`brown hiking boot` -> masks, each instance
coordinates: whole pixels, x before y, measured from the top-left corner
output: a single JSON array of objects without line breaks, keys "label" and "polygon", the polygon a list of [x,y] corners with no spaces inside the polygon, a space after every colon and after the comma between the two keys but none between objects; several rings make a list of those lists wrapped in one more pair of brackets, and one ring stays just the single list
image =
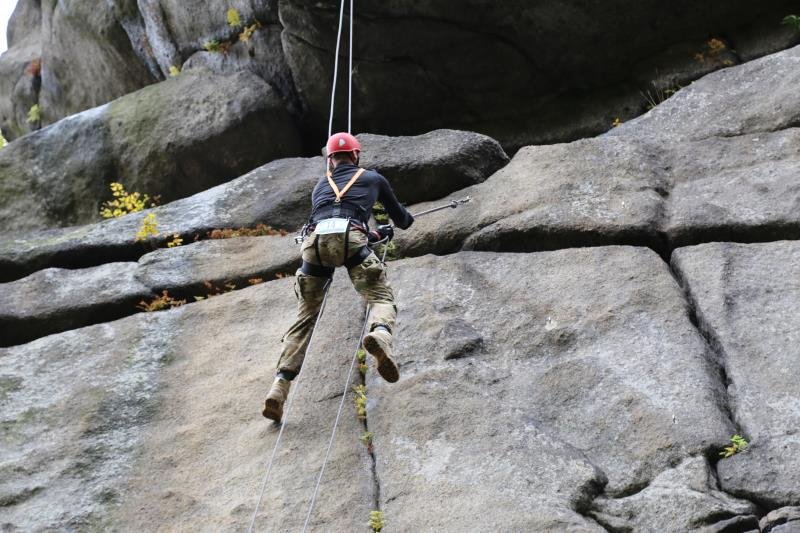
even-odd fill
[{"label": "brown hiking boot", "polygon": [[288,397],[290,385],[290,381],[280,377],[276,377],[266,397],[264,410],[262,412],[264,417],[280,422],[283,412],[283,407],[284,403]]},{"label": "brown hiking boot", "polygon": [[393,383],[399,381],[399,371],[397,366],[392,357],[392,335],[386,330],[379,327],[365,336],[363,340],[363,345],[366,351],[375,357],[378,365],[377,368],[380,375],[388,382]]}]

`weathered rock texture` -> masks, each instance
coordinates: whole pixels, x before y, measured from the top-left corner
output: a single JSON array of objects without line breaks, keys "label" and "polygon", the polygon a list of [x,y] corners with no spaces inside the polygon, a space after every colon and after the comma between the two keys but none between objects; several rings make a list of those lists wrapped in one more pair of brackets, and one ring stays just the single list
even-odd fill
[{"label": "weathered rock texture", "polygon": [[[440,127],[462,127],[491,134],[512,150],[531,143],[561,142],[605,131],[616,117],[630,118],[645,109],[644,91],[652,99],[707,72],[785,48],[798,41],[799,35],[779,21],[795,7],[789,0],[758,3],[740,1],[723,3],[681,1],[667,6],[651,0],[638,3],[622,0],[591,4],[572,1],[555,4],[547,2],[471,0],[454,10],[450,2],[438,0],[421,4],[394,1],[357,5],[353,119],[357,130],[397,135],[421,132]],[[187,1],[167,0],[54,1],[20,0],[11,28],[11,50],[0,59],[0,71],[9,73],[0,93],[0,127],[14,138],[36,126],[24,122],[30,103],[39,101],[45,124],[108,101],[166,77],[171,67],[210,67],[220,73],[252,71],[274,86],[303,125],[312,146],[322,134],[327,118],[339,2],[240,0]],[[244,26],[259,20],[261,27],[247,43],[237,39]],[[243,26],[233,29],[225,21],[228,8],[238,10]],[[25,65],[41,57],[41,74],[25,75]],[[204,43],[215,40],[226,46],[227,52],[205,52]],[[344,97],[337,105],[338,124],[344,124]],[[709,44],[712,37],[722,44],[722,50]]]},{"label": "weathered rock texture", "polygon": [[217,76],[206,72],[183,76],[146,88],[101,107],[78,114],[12,143],[0,152],[0,230],[4,233],[90,222],[97,219],[101,200],[110,196],[108,184],[117,181],[122,182],[128,190],[160,195],[163,201],[171,201],[227,181],[271,160],[300,154],[299,137],[281,100],[267,84],[254,75],[245,73],[229,76]]},{"label": "weathered rock texture", "polygon": [[[90,225],[10,235],[0,242],[0,280],[8,281],[47,266],[76,267],[96,265],[106,261],[134,260],[147,251],[147,247],[133,241],[143,218],[153,212],[156,216],[160,236],[155,240],[160,243],[179,233],[188,240],[216,228],[251,226],[261,222],[294,231],[306,221],[310,213],[310,194],[325,169],[324,158],[284,158],[271,162],[235,180],[153,209]],[[508,158],[497,142],[482,135],[451,130],[439,130],[419,136],[391,139],[380,136],[363,136],[364,165],[382,172],[397,190],[401,201],[409,203],[433,199],[485,178],[507,163]]]},{"label": "weathered rock texture", "polygon": [[[401,255],[422,255],[390,263],[389,275],[400,310],[395,347],[402,377],[395,385],[379,380],[369,360],[367,420],[356,420],[346,377],[365,310],[340,271],[303,372],[293,386],[294,402],[255,529],[300,530],[340,401],[346,406],[310,525],[314,531],[365,530],[370,510],[383,510],[389,531],[582,531],[671,532],[796,531],[800,520],[798,309],[800,302],[799,76],[800,47],[707,75],[643,116],[594,139],[521,149],[510,163],[496,142],[478,135],[443,130],[410,139],[364,136],[365,164],[384,172],[414,212],[471,194],[473,205],[420,218],[398,239]],[[162,312],[132,316],[50,335],[0,350],[0,528],[30,530],[245,530],[251,518],[278,428],[260,418],[261,403],[297,302],[289,280],[278,279]],[[457,10],[438,1],[413,6],[390,1],[363,7],[356,76],[360,102],[394,99],[394,106],[359,109],[381,120],[397,116],[396,128],[419,127],[408,104],[443,103],[440,115],[449,121],[470,107],[469,121],[497,120],[513,139],[565,137],[597,128],[597,102],[629,102],[604,76],[617,72],[620,84],[651,79],[653,65],[670,65],[657,76],[661,87],[787,46],[796,34],[765,38],[759,20],[786,5],[605,3],[578,9],[570,3],[491,3],[475,0]],[[178,248],[151,249],[178,233],[188,242],[214,228],[264,224],[294,230],[307,215],[308,195],[324,166],[320,157],[277,160],[226,183],[154,209],[161,234],[146,246],[131,243],[145,213],[85,226],[7,235],[0,243],[0,274],[0,301],[3,320],[45,321],[34,336],[86,323],[84,317],[138,292],[168,289],[191,296],[203,283],[272,275],[297,262],[289,236],[197,242]],[[302,75],[326,54],[333,3],[232,1],[247,22],[265,17],[251,43],[230,44],[227,56],[197,50],[204,39],[228,39],[237,32],[214,18],[228,6],[214,0],[192,12],[191,3],[163,0],[103,2],[85,24],[100,24],[110,8],[130,39],[132,52],[156,79],[175,61],[186,61],[181,79],[148,88],[155,91],[213,70],[267,84],[300,120],[315,116],[319,89]],[[16,28],[49,24],[73,2],[27,2],[16,13]],[[748,448],[726,459],[719,454],[735,433],[750,440]],[[725,19],[728,32],[712,52],[707,25]],[[69,135],[83,135],[74,116],[50,127]],[[12,142],[12,155],[47,130]],[[36,204],[23,194],[13,209],[35,211]],[[694,37],[703,59],[687,67]],[[565,101],[576,127],[563,129]],[[76,162],[53,159],[56,169],[69,170]],[[358,442],[366,430],[374,434],[369,448]],[[471,83],[469,95],[446,83]],[[562,47],[562,54],[546,54],[550,41]],[[106,160],[84,150],[87,164]],[[138,171],[143,163],[133,158],[124,164]],[[546,105],[551,115],[526,115]],[[20,91],[37,85],[32,73]],[[632,32],[648,21],[650,32]]]},{"label": "weathered rock texture", "polygon": [[24,343],[45,335],[123,317],[141,310],[141,301],[148,303],[165,290],[173,298],[191,301],[231,290],[244,288],[251,284],[294,273],[300,262],[293,237],[265,236],[200,241],[175,248],[164,248],[145,254],[137,262],[109,263],[84,269],[47,268],[16,281],[0,285],[0,345],[7,346]]},{"label": "weathered rock texture", "polygon": [[[672,248],[712,240],[764,241],[785,238],[800,238],[800,186],[796,178],[800,157],[800,129],[794,127],[800,114],[800,103],[793,88],[800,82],[800,46],[780,53],[710,75],[689,86],[646,115],[603,136],[564,144],[521,148],[510,164],[482,183],[453,194],[448,199],[472,195],[474,203],[455,217],[447,211],[421,219],[411,232],[397,240],[405,254],[440,253],[461,249],[528,251],[576,246],[620,243],[650,246],[666,256]],[[735,92],[737,105],[732,107],[725,86]],[[422,211],[431,203],[414,207]]]},{"label": "weathered rock texture", "polygon": [[800,505],[800,461],[795,452],[800,441],[800,410],[797,403],[800,392],[800,314],[796,308],[800,299],[800,243],[795,240],[762,244],[710,243],[675,251],[673,262],[696,308],[701,325],[713,341],[725,366],[728,379],[728,393],[735,420],[741,432],[751,443],[747,450],[719,463],[720,481],[724,490],[762,503],[769,508],[787,505]]},{"label": "weathered rock texture", "polygon": [[[498,529],[603,531],[599,523],[637,530],[656,523],[668,532],[714,524],[722,515],[752,517],[756,507],[720,492],[703,454],[715,454],[735,429],[728,418],[722,376],[704,338],[692,324],[682,292],[665,263],[651,250],[625,246],[528,254],[462,253],[447,257],[431,256],[392,263],[392,281],[402,306],[397,347],[403,379],[396,385],[385,384],[368,371],[368,429],[375,434],[371,456],[357,440],[365,427],[355,419],[350,396],[311,524],[324,528],[359,530],[370,510],[380,506],[397,532],[426,525],[449,532],[480,523]],[[293,318],[295,299],[288,280],[278,280],[164,312],[135,316],[39,339],[29,344],[0,350],[4,455],[2,490],[6,523],[19,527],[88,527],[138,529],[149,525],[243,529],[250,519],[277,429],[259,421],[258,405],[276,361],[280,336]],[[297,528],[303,519],[357,338],[362,310],[345,276],[340,277],[304,370],[258,523]],[[40,438],[44,433],[54,435],[43,448]],[[535,299],[518,299],[519,292],[538,295]]]},{"label": "weathered rock texture", "polygon": [[[272,282],[165,312],[145,314],[43,338],[21,347],[0,350],[0,429],[3,441],[0,486],[4,528],[115,529],[139,530],[166,527],[244,529],[250,521],[270,452],[280,429],[263,421],[259,405],[277,360],[280,337],[293,319],[295,300],[290,280]],[[259,528],[299,529],[304,519],[311,487],[321,463],[342,390],[351,351],[357,341],[360,325],[343,313],[330,313],[321,327],[317,348],[308,360],[307,379],[299,383],[295,407],[287,426],[257,524]],[[357,440],[363,429],[348,403],[312,522],[341,531],[362,529],[374,501],[369,455]],[[339,285],[332,305],[360,314],[353,292]]]}]

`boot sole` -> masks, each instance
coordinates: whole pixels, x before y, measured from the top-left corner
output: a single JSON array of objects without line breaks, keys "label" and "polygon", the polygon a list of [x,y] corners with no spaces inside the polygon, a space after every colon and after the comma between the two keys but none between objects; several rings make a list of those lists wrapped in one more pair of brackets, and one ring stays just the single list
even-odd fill
[{"label": "boot sole", "polygon": [[265,401],[265,406],[262,415],[266,418],[273,420],[276,422],[280,422],[282,415],[282,405],[275,400],[269,399]]},{"label": "boot sole", "polygon": [[384,351],[379,342],[370,336],[366,336],[363,341],[365,350],[375,357],[378,362],[378,371],[383,379],[390,383],[396,383],[399,379],[399,371],[394,361]]}]

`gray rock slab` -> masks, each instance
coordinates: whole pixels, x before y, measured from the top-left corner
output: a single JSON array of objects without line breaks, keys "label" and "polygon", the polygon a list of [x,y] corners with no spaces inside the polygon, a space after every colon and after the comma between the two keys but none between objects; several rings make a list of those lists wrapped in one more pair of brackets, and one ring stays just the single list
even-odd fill
[{"label": "gray rock slab", "polygon": [[368,373],[368,427],[373,432],[382,506],[396,531],[410,530],[420,523],[451,531],[474,528],[477,522],[493,530],[598,529],[586,516],[593,498],[605,488],[608,495],[623,496],[644,487],[665,470],[691,456],[719,449],[734,429],[725,412],[724,389],[705,342],[691,322],[683,295],[665,263],[650,249],[627,247],[600,247],[531,254],[460,253],[444,257],[428,256],[391,263],[390,276],[400,307],[395,349],[401,366],[401,381],[389,386]]},{"label": "gray rock slab", "polygon": [[800,238],[800,183],[796,178],[800,162],[800,129],[792,128],[780,131],[745,135],[731,138],[716,137],[692,143],[680,144],[672,151],[669,161],[672,186],[667,201],[667,213],[661,229],[673,247],[702,242],[731,240],[752,241],[764,241]]},{"label": "gray rock slab", "polygon": [[[771,511],[760,520],[760,528],[763,532],[768,533],[771,531],[781,531],[787,533],[800,530],[800,507],[795,506],[793,507],[785,507]],[[779,529],[783,527],[784,529]]]},{"label": "gray rock slab", "polygon": [[[11,280],[47,266],[85,267],[109,261],[134,260],[147,251],[147,247],[133,241],[144,217],[151,212],[156,215],[160,236],[154,240],[161,244],[173,234],[178,233],[189,239],[215,228],[251,226],[261,222],[291,230],[298,229],[309,217],[311,192],[325,170],[323,157],[283,159],[271,162],[236,179],[174,202],[120,218],[83,226],[5,235],[0,241],[0,280]],[[460,189],[465,183],[488,177],[507,162],[507,157],[496,142],[482,135],[451,130],[439,130],[416,137],[402,137],[391,143],[385,137],[367,136],[363,141],[365,161],[378,171],[385,171],[388,179],[405,193],[400,200],[408,203],[435,199],[445,192]],[[433,175],[441,178],[436,187],[432,186]],[[22,195],[13,205],[21,206]],[[404,153],[410,156],[405,161],[400,158]],[[374,140],[377,146],[374,150],[369,147]]]},{"label": "gray rock slab", "polygon": [[216,76],[209,73],[194,72],[148,87],[103,106],[79,113],[9,144],[0,154],[0,231],[6,233],[97,221],[102,201],[111,197],[108,184],[118,180],[131,192],[135,191],[152,196],[160,195],[165,202],[185,197],[236,177],[273,159],[300,154],[299,135],[282,101],[265,81],[252,74],[243,72],[229,76]]},{"label": "gray rock slab", "polygon": [[[247,287],[250,279],[272,280],[277,275],[291,275],[300,264],[299,249],[291,236],[264,236],[208,240],[171,248],[158,249],[141,257],[138,262],[119,262],[81,269],[47,268],[16,281],[0,284],[0,345],[7,346],[24,343],[49,334],[103,322],[107,322],[139,312],[136,305],[143,300],[148,301],[166,289],[172,297],[194,301],[194,296],[203,297],[218,290],[227,291],[230,283],[239,289]],[[205,283],[213,284],[210,290]]]},{"label": "gray rock slab", "polygon": [[173,248],[163,248],[147,254],[139,259],[136,274],[138,280],[156,292],[167,289],[182,294],[194,291],[202,292],[206,281],[218,286],[228,282],[234,282],[241,288],[252,278],[272,279],[277,274],[293,274],[300,264],[299,246],[295,244],[293,236],[262,236],[207,240]]},{"label": "gray rock slab", "polygon": [[152,295],[151,289],[137,279],[137,265],[133,263],[110,263],[91,268],[74,270],[55,268],[44,269],[14,282],[0,284],[0,346],[19,344],[50,334],[95,323],[110,321],[133,313],[138,302]]},{"label": "gray rock slab", "polygon": [[[249,524],[279,427],[261,418],[262,400],[274,374],[282,335],[294,319],[296,301],[290,280],[278,280],[163,312],[139,315],[46,337],[25,345],[0,350],[0,437],[0,485],[4,527],[26,529],[132,529],[173,528],[243,530]],[[339,277],[329,308],[337,310],[326,315],[295,391],[296,396],[256,524],[257,529],[300,530],[327,444],[361,323],[350,318],[364,313],[346,275]],[[312,527],[343,531],[363,530],[374,501],[370,459],[358,439],[364,428],[354,415],[350,394],[311,522]]]},{"label": "gray rock slab", "polygon": [[715,344],[726,369],[731,407],[740,432],[751,444],[746,451],[719,462],[718,468],[721,485],[727,492],[773,507],[800,504],[800,465],[794,452],[800,442],[800,412],[797,399],[800,395],[800,351],[800,315],[797,311],[797,303],[800,299],[800,241],[779,241],[759,244],[713,243],[678,249],[674,252],[672,262],[694,304],[701,326]]},{"label": "gray rock slab", "polygon": [[773,54],[730,68],[726,68],[710,74],[681,89],[674,95],[644,115],[609,131],[606,135],[614,137],[631,136],[638,138],[665,140],[705,139],[711,137],[728,137],[779,130],[800,125],[800,96],[795,89],[800,79],[800,45],[787,50]]},{"label": "gray rock slab", "polygon": [[685,460],[675,467],[662,472],[645,488],[635,494],[621,498],[599,498],[594,502],[592,516],[610,529],[632,531],[660,531],[681,532],[695,530],[708,525],[706,532],[723,531],[718,522],[719,517],[737,515],[736,525],[746,524],[757,527],[758,521],[755,515],[758,511],[755,505],[750,502],[734,498],[720,490],[713,469],[704,457],[693,457]]},{"label": "gray rock slab", "polygon": [[615,244],[647,245],[666,256],[671,248],[713,240],[760,241],[800,237],[800,185],[795,178],[800,159],[800,128],[731,137],[713,137],[705,140],[652,142],[628,136],[605,136],[564,144],[521,148],[509,164],[483,182],[454,193],[441,201],[413,206],[413,213],[469,195],[474,202],[455,211],[447,210],[418,219],[409,232],[399,232],[397,243],[403,254],[446,253],[461,249],[505,251],[529,251]]}]

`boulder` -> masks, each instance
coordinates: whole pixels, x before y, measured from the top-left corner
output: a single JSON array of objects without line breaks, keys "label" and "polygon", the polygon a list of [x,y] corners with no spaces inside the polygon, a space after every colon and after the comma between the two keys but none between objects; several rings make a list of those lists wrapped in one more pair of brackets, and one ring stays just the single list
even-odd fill
[{"label": "boulder", "polygon": [[800,389],[800,366],[797,361],[800,338],[800,315],[796,310],[800,295],[800,244],[796,241],[778,241],[764,244],[711,243],[676,250],[671,261],[696,309],[700,325],[714,344],[719,358],[724,364],[728,382],[727,392],[738,432],[751,442],[746,450],[719,462],[718,467],[721,486],[726,492],[758,502],[768,508],[800,504],[800,464],[795,451],[800,441],[800,414],[796,405]]},{"label": "boulder", "polygon": [[[0,499],[3,503],[3,527],[13,529],[141,529],[184,527],[221,530],[246,529],[258,500],[268,460],[280,428],[260,415],[264,395],[274,374],[281,336],[293,320],[296,303],[290,280],[279,280],[163,312],[140,314],[112,322],[49,336],[19,347],[0,349],[0,436],[4,444],[0,469]],[[344,312],[327,314],[315,346],[310,350],[303,376],[294,386],[295,397],[256,523],[256,529],[300,529],[307,511],[312,488],[322,463],[360,326],[348,313],[362,314],[354,292],[339,284],[330,305]],[[370,456],[358,439],[365,429],[354,415],[349,393],[336,440],[311,520],[312,529],[324,525],[338,531],[362,530],[374,505]]]},{"label": "boulder", "polygon": [[140,301],[150,301],[166,289],[173,298],[193,300],[233,289],[246,287],[256,279],[263,281],[294,273],[300,262],[298,250],[292,237],[264,236],[201,241],[178,247],[158,249],[141,257],[138,262],[109,263],[84,269],[47,268],[16,281],[0,285],[0,345],[7,346],[24,343],[46,335],[102,322],[108,322],[137,312]]},{"label": "boulder", "polygon": [[706,459],[701,457],[693,457],[683,461],[677,466],[661,473],[644,489],[634,494],[620,498],[601,497],[595,500],[592,516],[611,530],[680,532],[697,530],[704,526],[704,533],[721,532],[731,525],[729,518],[723,525],[718,522],[720,516],[735,516],[735,523],[740,526],[758,527],[757,507],[752,503],[734,498],[719,490],[718,483],[711,467]]},{"label": "boulder", "polygon": [[28,113],[32,106],[38,103],[41,78],[42,41],[39,29],[41,25],[41,8],[39,0],[20,0],[8,24],[8,39],[9,49],[0,56],[0,129],[5,138],[12,140],[30,131],[33,126],[27,122]]},{"label": "boulder", "polygon": [[102,105],[158,81],[139,58],[121,24],[116,18],[110,2],[97,2],[93,0],[73,0],[69,2],[42,2],[43,11],[42,22],[41,89],[38,100],[42,118],[41,125],[51,124],[73,114]]},{"label": "boulder", "polygon": [[786,533],[800,529],[800,507],[784,507],[770,512],[762,518],[759,525],[761,530],[765,533],[775,532]]},{"label": "boulder", "polygon": [[92,221],[97,219],[101,199],[110,197],[108,183],[121,181],[128,190],[160,196],[165,202],[181,198],[231,179],[272,159],[297,154],[300,150],[298,134],[282,102],[268,85],[255,75],[244,73],[228,76],[194,73],[153,85],[101,107],[75,115],[8,145],[0,154],[0,226],[5,233]]},{"label": "boulder", "polygon": [[[686,303],[666,264],[650,249],[626,247],[601,247],[528,254],[460,253],[444,257],[430,256],[393,262],[390,276],[400,307],[396,346],[402,379],[390,386],[368,372],[368,428],[374,435],[382,507],[396,530],[411,530],[424,524],[432,529],[463,530],[481,524],[492,530],[590,530],[597,527],[588,517],[594,499],[601,494],[623,498],[646,487],[663,472],[688,458],[719,449],[734,429],[727,416],[722,380],[704,339],[691,323]],[[705,494],[697,506],[706,510],[719,506],[745,512],[752,507],[712,492]]]},{"label": "boulder", "polygon": [[[457,212],[445,211],[418,220],[410,231],[399,235],[397,242],[403,254],[445,253],[461,249],[508,251],[528,251],[614,244],[646,245],[667,257],[673,248],[714,240],[749,241],[800,238],[800,214],[795,205],[800,188],[794,175],[800,159],[796,146],[800,139],[798,127],[776,131],[688,140],[667,138],[657,142],[644,135],[607,135],[566,144],[523,147],[510,163],[485,181],[450,195],[445,201],[471,196],[474,201]],[[745,79],[748,64],[731,70]],[[416,213],[438,204],[428,203],[413,207]],[[778,54],[788,56],[800,52],[799,48]],[[761,89],[766,95],[770,91],[765,85]],[[800,101],[795,108],[800,114]]]},{"label": "boulder", "polygon": [[[251,226],[261,222],[280,228],[296,230],[307,220],[310,213],[310,194],[326,166],[322,157],[281,159],[267,164],[239,178],[188,197],[145,211],[89,225],[10,235],[0,242],[0,280],[7,281],[48,266],[86,267],[109,261],[134,260],[147,251],[147,247],[133,240],[146,214],[155,213],[160,235],[154,242],[162,244],[176,233],[190,239],[216,228]],[[401,138],[391,143],[384,137],[365,136],[363,140],[366,162],[386,175],[394,187],[402,191],[401,202],[414,202],[436,198],[441,194],[461,188],[464,183],[484,179],[507,162],[507,156],[496,142],[481,135],[450,130],[439,130],[419,137]],[[26,197],[20,192],[15,207]],[[374,140],[379,149],[369,148]]]},{"label": "boulder", "polygon": [[[393,1],[357,6],[355,27],[354,124],[358,130],[395,135],[414,134],[445,126],[474,130],[497,137],[509,151],[530,144],[550,144],[603,133],[617,119],[625,120],[644,112],[648,91],[663,95],[711,71],[798,44],[800,36],[778,22],[795,7],[791,0],[778,0],[757,5],[740,0],[712,6],[683,0],[667,9],[654,0],[637,3],[619,0],[593,5],[572,1],[554,6],[547,2],[470,0],[462,11],[441,0],[418,4]],[[109,0],[99,5],[89,0],[68,2],[44,2],[38,25],[26,25],[31,17],[16,17],[10,25],[13,35],[29,34],[42,48],[41,108],[45,125],[165,78],[173,66],[192,69],[201,64],[219,73],[252,71],[274,86],[301,123],[308,147],[326,133],[338,11],[338,2],[229,0]],[[0,91],[0,107],[28,111],[30,102],[40,102],[38,87],[32,94]],[[231,27],[225,17],[229,8],[237,9],[243,26],[258,21],[262,26],[250,42],[239,42],[242,27]],[[15,134],[29,130],[24,115],[16,114],[0,125]],[[0,58],[0,73],[16,61],[18,40],[7,57]],[[344,127],[345,97],[336,106],[337,129]],[[203,44],[218,40],[223,52],[207,53]],[[23,0],[25,13],[37,10],[40,2]],[[342,68],[338,94],[343,96],[346,83]],[[9,84],[25,78],[13,71]],[[710,47],[712,40],[724,49]]]},{"label": "boulder", "polygon": [[239,288],[245,287],[250,279],[259,278],[263,280],[273,279],[277,276],[292,275],[300,265],[299,246],[294,243],[294,236],[262,236],[207,240],[173,248],[163,248],[144,255],[139,259],[136,278],[156,292],[167,290],[176,294],[193,294],[202,295],[207,291],[206,282],[221,288],[227,283],[233,283]]},{"label": "boulder", "polygon": [[790,49],[763,57],[733,68],[726,68],[710,74],[682,89],[646,114],[609,131],[607,135],[612,137],[631,136],[636,138],[662,141],[673,140],[695,140],[713,137],[733,137],[753,133],[769,132],[800,125],[800,97],[795,89],[800,79],[800,45]]},{"label": "boulder", "polygon": [[89,269],[73,270],[55,268],[44,269],[15,282],[0,284],[0,345],[7,346],[23,343],[49,334],[79,327],[89,324],[114,320],[132,313],[136,304],[142,299],[150,297],[152,290],[136,279],[136,263],[109,263]]}]

